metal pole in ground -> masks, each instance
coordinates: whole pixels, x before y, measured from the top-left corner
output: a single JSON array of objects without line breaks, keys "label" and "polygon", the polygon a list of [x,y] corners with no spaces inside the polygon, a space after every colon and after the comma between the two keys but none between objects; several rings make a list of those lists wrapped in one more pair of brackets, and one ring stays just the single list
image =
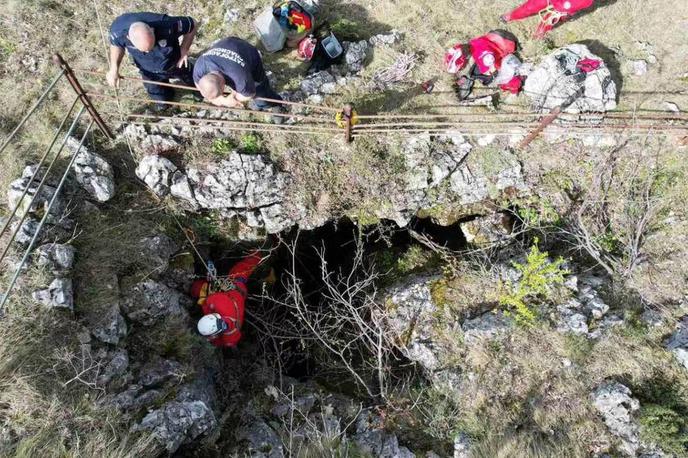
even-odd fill
[{"label": "metal pole in ground", "polygon": [[[11,235],[5,247],[0,255],[0,262],[2,262],[9,251],[12,243],[16,237],[28,215],[28,211],[34,204],[39,195],[41,190],[54,166],[65,146],[69,138],[78,125],[78,122],[86,108],[82,106],[80,110],[77,114],[70,127],[65,135],[60,147],[51,161],[41,180],[38,185],[32,198],[27,206],[27,211],[24,212],[18,223],[17,228]],[[11,218],[10,216],[6,224],[9,224]]]},{"label": "metal pole in ground", "polygon": [[63,68],[60,73],[56,76],[48,87],[43,93],[38,100],[34,105],[15,128],[4,142],[0,148],[0,155],[4,151],[9,144],[11,140],[15,137],[18,132],[33,114],[39,107],[48,95],[66,72]]},{"label": "metal pole in ground", "polygon": [[[31,177],[17,203],[6,220],[3,226],[0,230],[0,238],[3,235],[20,207],[30,188],[34,182],[42,167],[57,141],[68,119],[71,115],[76,104],[80,99],[77,97],[62,120],[49,146],[46,150],[38,164],[34,173]],[[40,188],[35,191],[37,195],[40,189]]]},{"label": "metal pole in ground", "polygon": [[53,59],[55,64],[62,68],[69,82],[77,94],[102,133],[109,139],[112,140],[115,138],[109,128],[103,120],[90,99],[83,89],[71,68],[66,61],[62,58],[60,54],[54,54]]},{"label": "metal pole in ground", "polygon": [[21,272],[33,249],[45,223],[50,215],[50,212],[60,194],[69,173],[94,123],[93,119],[89,124],[81,139],[78,147],[74,153],[68,165],[43,216],[31,240],[29,245],[24,254],[17,269],[14,274],[12,279],[4,295],[2,296],[0,304],[0,316],[2,316],[5,306]]},{"label": "metal pole in ground", "polygon": [[346,104],[343,109],[344,119],[346,123],[345,130],[345,138],[347,143],[351,143],[353,140],[353,105],[349,104]]},{"label": "metal pole in ground", "polygon": [[534,130],[518,145],[519,149],[524,149],[536,138],[550,125],[559,117],[562,112],[562,107],[560,106],[554,109],[543,119],[538,127]]}]

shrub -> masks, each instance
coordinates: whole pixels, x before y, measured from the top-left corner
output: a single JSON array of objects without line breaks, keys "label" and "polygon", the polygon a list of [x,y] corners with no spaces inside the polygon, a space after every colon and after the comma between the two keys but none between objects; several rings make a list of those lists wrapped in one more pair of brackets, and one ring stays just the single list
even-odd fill
[{"label": "shrub", "polygon": [[564,284],[564,276],[569,272],[562,267],[564,261],[561,257],[554,261],[550,261],[548,253],[539,251],[537,238],[527,256],[525,264],[512,263],[521,275],[521,279],[514,284],[510,284],[507,292],[501,295],[499,300],[500,304],[509,308],[514,312],[517,323],[527,326],[532,325],[538,317],[537,311],[528,304],[535,300],[545,301],[551,293],[553,286]]},{"label": "shrub", "polygon": [[228,138],[219,138],[214,140],[211,147],[213,154],[220,156],[225,156],[229,154],[234,150],[235,146],[234,142]]},{"label": "shrub", "polygon": [[263,142],[260,136],[256,134],[251,133],[243,135],[241,138],[240,145],[241,152],[247,154],[259,154],[263,149]]},{"label": "shrub", "polygon": [[688,451],[688,420],[682,415],[671,408],[666,406],[655,404],[647,404],[641,408],[640,416],[641,432],[642,439],[646,442],[657,444],[664,452],[674,454],[677,456],[685,456]]}]

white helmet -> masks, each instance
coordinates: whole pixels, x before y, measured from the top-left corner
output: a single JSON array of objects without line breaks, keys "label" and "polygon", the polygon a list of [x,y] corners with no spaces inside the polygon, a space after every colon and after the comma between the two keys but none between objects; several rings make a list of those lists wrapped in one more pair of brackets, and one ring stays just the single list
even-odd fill
[{"label": "white helmet", "polygon": [[197,326],[199,333],[203,336],[208,337],[212,337],[221,333],[227,330],[228,326],[226,322],[222,319],[221,314],[215,313],[203,316],[199,321]]}]

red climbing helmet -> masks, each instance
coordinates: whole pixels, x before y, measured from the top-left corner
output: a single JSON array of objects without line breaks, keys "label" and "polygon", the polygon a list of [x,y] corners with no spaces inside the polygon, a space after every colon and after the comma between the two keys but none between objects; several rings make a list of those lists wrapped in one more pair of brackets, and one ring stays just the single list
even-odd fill
[{"label": "red climbing helmet", "polygon": [[465,48],[463,44],[457,44],[450,49],[445,53],[444,60],[444,68],[448,73],[455,74],[462,70],[462,68],[466,65],[467,61],[467,55],[463,48]]},{"label": "red climbing helmet", "polygon": [[311,36],[312,37],[307,37],[301,40],[299,43],[297,52],[300,59],[306,61],[311,61],[313,57],[317,44],[317,40]]}]

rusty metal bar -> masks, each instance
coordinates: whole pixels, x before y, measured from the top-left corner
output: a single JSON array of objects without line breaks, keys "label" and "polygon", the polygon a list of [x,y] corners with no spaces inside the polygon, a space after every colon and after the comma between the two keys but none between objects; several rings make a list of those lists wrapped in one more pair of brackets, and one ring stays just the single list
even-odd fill
[{"label": "rusty metal bar", "polygon": [[[232,131],[255,132],[282,133],[321,135],[326,134],[322,132],[316,132],[308,130],[291,130],[281,129],[277,126],[273,125],[267,125],[264,127],[248,127],[242,126],[234,127],[206,126],[209,127],[213,127],[220,129]],[[138,125],[147,126],[151,124],[149,123],[138,121],[126,123],[132,125]],[[165,127],[172,128],[176,126],[170,124],[162,124],[155,127],[163,128]],[[205,126],[195,126],[191,125],[188,127],[194,127],[199,128]]]},{"label": "rusty metal bar", "polygon": [[[246,109],[241,109],[222,107],[206,104],[198,104],[167,101],[154,101],[137,97],[123,96],[119,96],[119,100],[127,100],[145,103],[149,104],[153,103],[179,107],[184,108],[191,108],[209,110],[217,110],[231,113],[264,115],[269,114],[272,116],[277,116],[287,118],[291,118],[326,123],[334,122],[334,120],[330,119],[305,115],[300,115],[284,113],[269,113],[261,111]],[[117,100],[117,97],[106,94],[88,92],[91,97],[104,99]]]},{"label": "rusty metal bar", "polygon": [[63,70],[69,82],[81,100],[82,104],[86,107],[91,117],[101,131],[108,139],[113,140],[115,137],[101,117],[81,85],[73,71],[69,65],[61,56],[62,55],[56,53],[53,57],[53,62]]},{"label": "rusty metal bar", "polygon": [[[336,113],[340,111],[334,108],[333,108],[296,102],[259,97],[255,97],[254,99],[274,103],[308,108],[316,110],[321,110]],[[137,81],[143,83],[167,87],[200,92],[200,90],[194,86],[188,86],[148,80],[140,78],[122,76],[119,78],[130,81]],[[77,71],[88,74],[105,76],[106,72],[82,69],[77,69]]]},{"label": "rusty metal bar", "polygon": [[49,94],[54,88],[60,80],[65,74],[65,71],[66,70],[62,69],[59,74],[55,77],[33,106],[29,110],[19,123],[15,128],[5,140],[0,148],[0,154],[2,154],[11,141],[28,120],[33,114],[40,106]]},{"label": "rusty metal bar", "polygon": [[352,132],[353,133],[353,104],[346,104],[343,108],[342,112],[346,123],[345,130],[345,141],[350,144],[353,140]]},{"label": "rusty metal bar", "polygon": [[[218,119],[194,117],[185,117],[163,116],[143,114],[131,114],[126,116],[131,118],[144,119],[164,119],[178,121],[209,122],[223,123],[224,124],[242,126],[270,126],[282,128],[285,130],[289,130],[293,128],[301,128],[314,131],[325,132],[338,132],[341,130],[333,127],[309,126],[301,124],[289,125],[291,124],[274,124],[262,122],[252,122]],[[165,123],[156,125],[165,125]]]}]

